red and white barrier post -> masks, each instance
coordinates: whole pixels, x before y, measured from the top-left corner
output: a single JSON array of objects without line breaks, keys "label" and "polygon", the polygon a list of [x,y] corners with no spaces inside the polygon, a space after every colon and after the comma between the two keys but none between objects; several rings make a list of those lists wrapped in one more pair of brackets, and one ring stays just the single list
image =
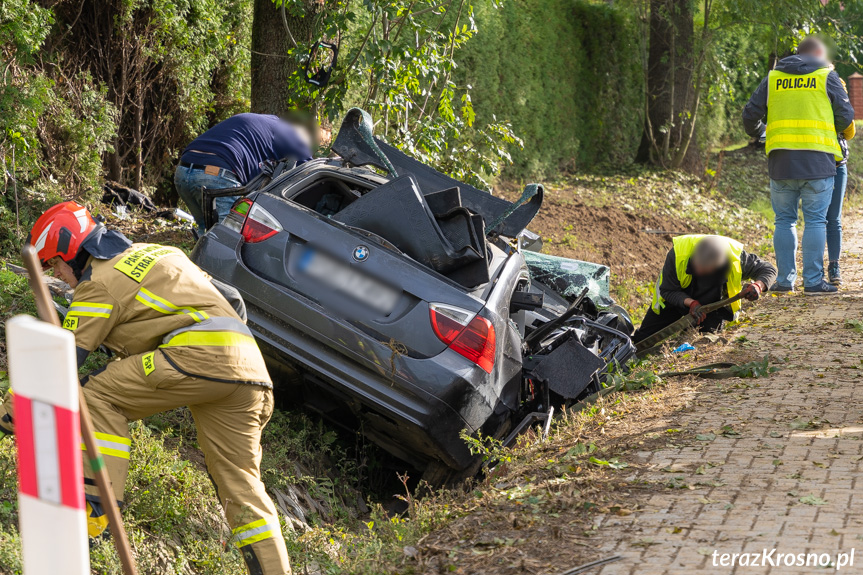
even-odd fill
[{"label": "red and white barrier post", "polygon": [[28,316],[17,316],[6,322],[10,379],[14,396],[14,420],[19,462],[19,524],[23,550],[24,575],[86,575],[90,573],[84,498],[79,410],[79,395],[74,337],[71,332]]}]

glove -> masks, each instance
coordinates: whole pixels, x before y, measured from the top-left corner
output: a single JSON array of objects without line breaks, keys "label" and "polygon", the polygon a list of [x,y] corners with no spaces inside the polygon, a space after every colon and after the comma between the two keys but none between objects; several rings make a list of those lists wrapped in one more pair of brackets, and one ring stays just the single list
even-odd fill
[{"label": "glove", "polygon": [[690,304],[689,308],[689,312],[692,317],[696,319],[696,325],[700,325],[706,318],[706,314],[701,311],[702,306],[697,300],[693,300]]},{"label": "glove", "polygon": [[758,300],[762,292],[761,286],[758,283],[754,282],[753,283],[749,283],[743,286],[741,293],[746,300],[750,301],[754,301]]}]

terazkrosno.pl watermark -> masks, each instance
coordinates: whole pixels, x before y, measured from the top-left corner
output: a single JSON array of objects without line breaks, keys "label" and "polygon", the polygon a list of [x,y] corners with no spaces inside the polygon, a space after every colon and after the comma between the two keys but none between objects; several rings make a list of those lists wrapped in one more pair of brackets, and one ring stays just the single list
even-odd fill
[{"label": "terazkrosno.pl watermark", "polygon": [[774,549],[765,549],[761,552],[739,553],[724,553],[714,550],[711,556],[713,566],[732,567],[801,567],[805,566],[827,568],[833,567],[837,571],[845,567],[853,567],[855,558],[855,549],[845,552],[839,552],[835,554],[823,553],[784,553]]}]

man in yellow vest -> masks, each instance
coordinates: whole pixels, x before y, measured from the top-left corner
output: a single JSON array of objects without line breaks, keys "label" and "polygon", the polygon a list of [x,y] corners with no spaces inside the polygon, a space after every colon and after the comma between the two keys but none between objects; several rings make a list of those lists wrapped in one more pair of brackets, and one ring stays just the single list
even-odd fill
[{"label": "man in yellow vest", "polygon": [[771,197],[775,218],[774,246],[778,268],[778,279],[772,290],[782,292],[793,292],[797,273],[796,264],[798,207],[801,203],[805,224],[802,245],[804,295],[828,295],[837,293],[837,288],[824,281],[823,261],[826,238],[826,219],[832,196],[837,161],[843,158],[837,135],[853,127],[854,111],[837,73],[829,68],[826,46],[814,36],[799,43],[797,54],[780,60],[754,93],[743,111],[744,128],[751,137],[765,137],[771,183]]},{"label": "man in yellow vest", "polygon": [[772,264],[744,251],[741,243],[729,238],[712,235],[685,235],[674,237],[672,249],[668,252],[665,263],[657,281],[653,301],[641,325],[631,339],[637,343],[673,323],[687,314],[691,314],[696,320],[702,331],[715,331],[721,328],[724,322],[733,319],[740,308],[740,301],[705,315],[700,308],[704,305],[716,302],[743,292],[745,299],[752,301],[757,300],[776,278],[776,269]]},{"label": "man in yellow vest", "polygon": [[[231,542],[239,549],[251,575],[289,575],[291,571],[278,513],[261,480],[261,433],[273,411],[272,384],[259,349],[245,323],[208,277],[177,248],[152,244],[133,244],[121,234],[97,223],[86,208],[71,201],[55,205],[36,220],[30,238],[43,265],[74,289],[74,296],[62,326],[74,333],[79,367],[91,352],[104,345],[119,358],[81,380],[83,393],[90,408],[98,445],[113,485],[114,495],[122,505],[132,446],[128,422],[187,405],[197,428],[197,439],[232,533]],[[91,470],[85,457],[84,478],[90,536],[97,537],[107,525]],[[14,403],[7,400],[0,407],[0,433],[14,433]]]}]

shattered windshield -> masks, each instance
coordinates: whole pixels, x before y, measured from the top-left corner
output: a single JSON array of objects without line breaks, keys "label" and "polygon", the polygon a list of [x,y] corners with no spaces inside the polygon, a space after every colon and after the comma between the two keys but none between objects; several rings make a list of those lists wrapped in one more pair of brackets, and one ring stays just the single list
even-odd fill
[{"label": "shattered windshield", "polygon": [[580,294],[584,288],[589,287],[588,295],[598,306],[608,306],[613,303],[609,291],[610,269],[603,265],[534,252],[524,250],[523,254],[527,263],[532,280],[539,282],[550,287],[565,297],[574,297]]}]

